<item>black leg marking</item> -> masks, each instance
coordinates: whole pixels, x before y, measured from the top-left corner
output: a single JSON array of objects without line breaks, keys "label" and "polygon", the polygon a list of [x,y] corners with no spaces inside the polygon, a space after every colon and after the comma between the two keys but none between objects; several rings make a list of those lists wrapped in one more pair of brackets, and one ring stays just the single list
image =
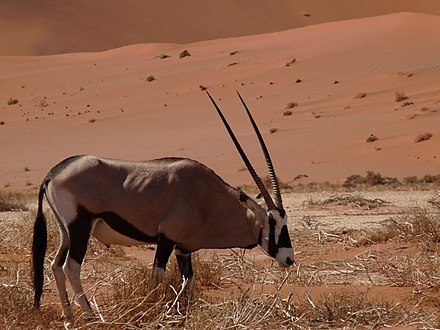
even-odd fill
[{"label": "black leg marking", "polygon": [[158,238],[157,248],[155,256],[154,266],[160,268],[165,269],[168,262],[170,256],[173,250],[175,243],[167,238],[164,234],[160,234]]},{"label": "black leg marking", "polygon": [[183,250],[179,248],[176,248],[175,250],[177,263],[182,276],[186,278],[187,279],[191,278],[194,274],[193,272],[192,263],[191,252]]},{"label": "black leg marking", "polygon": [[68,227],[69,235],[70,239],[69,256],[81,265],[87,250],[87,244],[90,237],[92,225],[92,221],[95,217],[82,206],[78,206],[77,211],[78,212],[77,217]]}]

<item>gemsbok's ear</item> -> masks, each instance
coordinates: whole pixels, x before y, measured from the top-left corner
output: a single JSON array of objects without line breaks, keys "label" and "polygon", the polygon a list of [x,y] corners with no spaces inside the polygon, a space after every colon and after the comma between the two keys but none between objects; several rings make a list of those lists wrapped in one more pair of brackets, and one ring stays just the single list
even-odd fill
[{"label": "gemsbok's ear", "polygon": [[237,188],[239,202],[244,206],[250,210],[255,214],[262,210],[262,207],[255,201],[251,198],[239,188]]}]

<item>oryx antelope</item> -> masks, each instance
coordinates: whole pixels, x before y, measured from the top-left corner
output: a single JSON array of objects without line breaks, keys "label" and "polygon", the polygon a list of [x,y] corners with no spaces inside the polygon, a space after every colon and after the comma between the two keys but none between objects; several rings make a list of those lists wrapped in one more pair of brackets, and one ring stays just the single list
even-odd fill
[{"label": "oryx antelope", "polygon": [[226,183],[209,168],[193,160],[182,158],[165,158],[141,162],[106,159],[86,155],[70,157],[53,167],[44,179],[39,190],[38,209],[34,227],[32,252],[33,256],[34,307],[39,308],[43,287],[43,264],[46,252],[47,236],[46,222],[43,212],[43,200],[45,195],[58,223],[60,235],[60,245],[51,264],[61,302],[64,317],[71,318],[72,313],[66,290],[66,276],[70,283],[78,303],[86,317],[92,317],[93,313],[80,281],[80,268],[85,256],[89,238],[93,236],[107,246],[114,245],[133,246],[153,243],[157,244],[153,269],[156,281],[161,281],[170,255],[174,249],[181,274],[191,286],[195,283],[191,261],[191,253],[200,249],[217,248],[251,248],[260,245],[265,252],[286,267],[294,264],[293,251],[287,227],[287,216],[283,206],[279,186],[269,154],[259,131],[243,99],[239,96],[258,137],[266,159],[272,185],[274,201],[252,166],[212,97],[208,94],[261,193],[265,201],[259,204],[239,189],[235,189]]}]

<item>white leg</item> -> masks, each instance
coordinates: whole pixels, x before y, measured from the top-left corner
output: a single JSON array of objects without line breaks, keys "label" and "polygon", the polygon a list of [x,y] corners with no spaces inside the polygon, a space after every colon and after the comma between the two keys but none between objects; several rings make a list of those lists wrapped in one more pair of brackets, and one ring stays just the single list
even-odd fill
[{"label": "white leg", "polygon": [[76,261],[68,256],[67,255],[67,260],[63,267],[64,272],[69,280],[75,295],[76,299],[82,310],[86,318],[93,318],[94,314],[88,301],[86,297],[81,283],[80,276],[80,271],[81,265]]},{"label": "white leg", "polygon": [[63,270],[63,266],[65,262],[69,247],[69,239],[67,231],[64,226],[62,222],[57,215],[57,219],[59,226],[60,240],[60,244],[55,256],[55,257],[51,263],[51,267],[54,274],[56,284],[62,308],[62,319],[72,320],[73,316],[66,288],[66,278],[65,274]]}]

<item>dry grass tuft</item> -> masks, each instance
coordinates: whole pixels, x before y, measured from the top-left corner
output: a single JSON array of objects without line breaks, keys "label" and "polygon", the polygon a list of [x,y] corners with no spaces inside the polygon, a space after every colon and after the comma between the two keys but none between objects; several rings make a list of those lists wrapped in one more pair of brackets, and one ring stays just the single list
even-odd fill
[{"label": "dry grass tuft", "polygon": [[400,102],[405,100],[408,99],[408,98],[405,93],[400,91],[401,92],[396,92],[395,95],[395,100],[396,102]]},{"label": "dry grass tuft", "polygon": [[306,203],[311,206],[334,205],[346,206],[358,208],[363,208],[369,210],[389,204],[389,202],[378,198],[374,199],[368,199],[358,195],[354,196],[349,194],[338,195],[332,196],[324,200],[320,200],[310,199]]},{"label": "dry grass tuft", "polygon": [[24,196],[18,193],[14,193],[2,191],[0,191],[0,212],[26,211],[28,210],[27,203],[27,202]]},{"label": "dry grass tuft", "polygon": [[415,139],[415,143],[417,143],[429,140],[431,137],[432,139],[433,134],[429,132],[424,132],[426,133],[419,134]]}]

